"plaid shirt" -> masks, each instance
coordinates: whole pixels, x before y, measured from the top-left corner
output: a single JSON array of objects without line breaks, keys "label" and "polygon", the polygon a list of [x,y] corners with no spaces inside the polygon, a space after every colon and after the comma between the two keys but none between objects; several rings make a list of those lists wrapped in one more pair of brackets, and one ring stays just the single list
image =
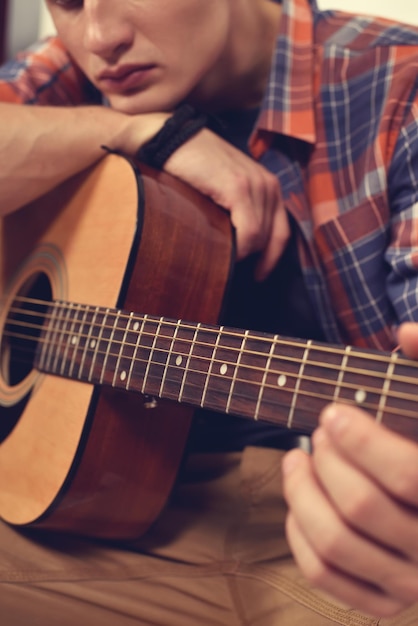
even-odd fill
[{"label": "plaid shirt", "polygon": [[418,29],[371,17],[359,17],[335,11],[321,12],[304,0],[285,0],[273,68],[257,130],[251,141],[252,152],[280,178],[286,207],[300,226],[299,252],[308,290],[328,341],[390,350],[394,345],[393,326],[404,320],[418,319]]},{"label": "plaid shirt", "polygon": [[[270,81],[256,129],[250,141],[252,153],[279,177],[286,207],[299,224],[299,253],[308,291],[328,341],[388,349],[393,347],[392,327],[401,321],[418,318],[418,29],[370,17],[359,17],[334,11],[320,12],[306,0],[285,0]],[[0,99],[20,103],[70,105],[97,101],[97,96],[72,63],[58,40],[52,39],[27,52],[0,69]]]},{"label": "plaid shirt", "polygon": [[35,45],[27,50],[22,52],[14,59],[0,67],[0,101],[12,103],[63,106],[93,103],[98,101],[97,93],[81,72],[71,61],[65,49],[58,38],[52,38]]}]

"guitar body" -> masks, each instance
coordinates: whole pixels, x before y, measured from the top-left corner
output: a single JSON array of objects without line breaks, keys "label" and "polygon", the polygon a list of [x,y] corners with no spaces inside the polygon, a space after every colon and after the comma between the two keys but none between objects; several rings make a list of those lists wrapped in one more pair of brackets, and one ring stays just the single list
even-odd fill
[{"label": "guitar body", "polygon": [[[44,279],[53,299],[167,316],[209,323],[217,323],[230,271],[233,253],[230,222],[226,214],[211,202],[178,181],[115,155],[109,155],[101,163],[69,180],[41,199],[5,218],[1,226],[0,286],[2,297],[0,312],[0,331],[3,335],[8,313],[16,296],[37,288],[38,278]],[[0,518],[13,525],[63,531],[104,538],[125,539],[140,536],[157,517],[169,497],[184,451],[193,411],[186,405],[144,397],[140,394],[102,387],[41,373],[30,367],[23,374],[15,373],[9,345],[3,336],[1,344],[0,383]]]}]

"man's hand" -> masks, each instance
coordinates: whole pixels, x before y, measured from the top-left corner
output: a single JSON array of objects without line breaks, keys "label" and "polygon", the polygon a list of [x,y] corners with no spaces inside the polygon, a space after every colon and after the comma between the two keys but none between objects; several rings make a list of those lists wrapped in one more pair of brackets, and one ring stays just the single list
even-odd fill
[{"label": "man's hand", "polygon": [[[188,184],[230,212],[232,223],[236,229],[237,252],[238,261],[253,253],[260,253],[259,260],[256,270],[256,278],[262,280],[272,271],[284,250],[290,235],[290,228],[281,195],[280,187],[276,177],[264,167],[208,129],[204,128],[180,146],[169,158],[164,165],[164,170]],[[151,113],[134,116],[125,116],[120,127],[120,131],[108,146],[132,156],[136,155],[139,148],[152,138],[161,128],[170,115],[166,113]]]},{"label": "man's hand", "polygon": [[[378,617],[391,616],[418,600],[418,445],[390,431],[377,423],[361,410],[341,404],[326,407],[320,418],[320,425],[313,436],[313,454],[309,456],[297,449],[287,454],[283,462],[285,496],[288,503],[287,536],[296,560],[306,577],[315,585],[350,606]],[[418,356],[418,324],[409,324],[400,329],[399,338],[404,352],[411,356]]]},{"label": "man's hand", "polygon": [[286,245],[290,234],[290,230],[277,179],[261,165],[207,129],[203,129],[173,153],[166,163],[164,169],[168,172],[186,182],[230,212],[232,222],[236,230],[238,260],[256,252],[260,252],[260,258],[257,268],[257,279],[263,279],[274,268]]}]

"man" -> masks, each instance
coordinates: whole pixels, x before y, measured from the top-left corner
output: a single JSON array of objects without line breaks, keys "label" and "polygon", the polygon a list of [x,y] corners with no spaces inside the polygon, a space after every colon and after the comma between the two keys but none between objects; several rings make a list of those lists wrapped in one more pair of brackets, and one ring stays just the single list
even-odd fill
[{"label": "man", "polygon": [[[177,119],[185,104],[216,118],[214,124],[186,136],[158,165],[228,208],[237,233],[238,263],[226,319],[238,325],[303,337],[390,350],[399,342],[406,355],[418,358],[418,334],[416,322],[418,167],[418,31],[387,22],[335,13],[322,14],[304,0],[287,0],[282,5],[270,0],[83,0],[48,0],[59,38],[5,66],[1,74],[1,208],[4,215],[103,157],[102,145],[129,155],[156,156],[169,119]],[[37,537],[2,526],[0,589],[2,614],[7,625],[88,623],[305,625],[352,624],[414,624],[418,618],[418,449],[417,444],[383,428],[358,408],[334,404],[325,409],[313,438],[313,455],[294,449],[284,456],[281,448],[289,447],[288,436],[262,427],[246,428],[232,419],[224,424],[201,413],[191,436],[190,456],[169,505],[146,536],[124,548],[57,536]],[[302,575],[291,560],[283,534],[286,513],[280,496],[281,462],[283,458],[283,487],[289,509],[286,522],[287,538]]]}]

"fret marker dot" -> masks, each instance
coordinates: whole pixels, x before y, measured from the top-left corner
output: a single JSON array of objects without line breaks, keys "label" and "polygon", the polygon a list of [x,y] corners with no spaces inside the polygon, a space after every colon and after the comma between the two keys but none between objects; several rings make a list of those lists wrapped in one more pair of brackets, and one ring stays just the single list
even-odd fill
[{"label": "fret marker dot", "polygon": [[367,394],[366,393],[364,390],[360,389],[361,390],[357,390],[355,394],[355,400],[357,403],[358,404],[362,404],[366,399]]},{"label": "fret marker dot", "polygon": [[133,330],[137,331],[139,328],[139,323],[137,322],[135,322],[133,326]]},{"label": "fret marker dot", "polygon": [[277,382],[277,383],[279,387],[283,387],[285,386],[287,381],[287,377],[283,374],[282,374],[278,377]]},{"label": "fret marker dot", "polygon": [[181,365],[183,360],[181,356],[179,356],[181,355],[177,356],[175,362],[177,366],[180,366]]},{"label": "fret marker dot", "polygon": [[228,367],[226,364],[223,364],[220,369],[220,373],[223,375],[225,375],[227,373]]},{"label": "fret marker dot", "polygon": [[127,373],[128,372],[125,371],[121,372],[120,377],[121,381],[125,381],[127,377]]},{"label": "fret marker dot", "polygon": [[72,345],[76,345],[77,341],[77,337],[75,336],[74,335],[71,339],[71,341]]},{"label": "fret marker dot", "polygon": [[94,349],[96,345],[96,340],[91,340],[90,345],[91,348]]}]

